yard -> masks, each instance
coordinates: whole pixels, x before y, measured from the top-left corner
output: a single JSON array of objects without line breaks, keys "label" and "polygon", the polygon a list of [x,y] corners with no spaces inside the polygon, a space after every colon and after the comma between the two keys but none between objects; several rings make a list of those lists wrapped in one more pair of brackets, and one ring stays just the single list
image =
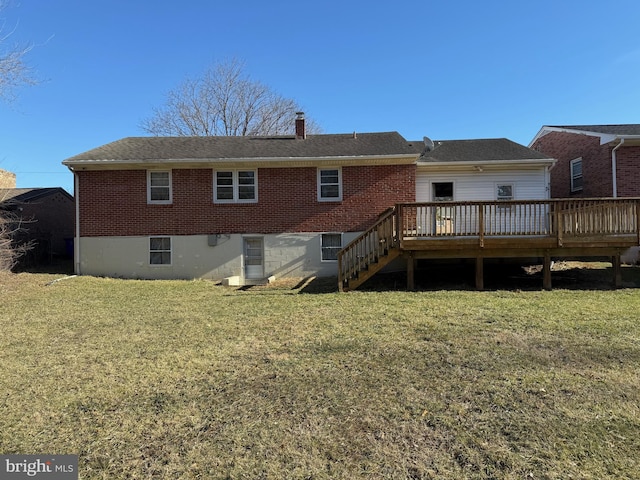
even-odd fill
[{"label": "yard", "polygon": [[[577,287],[565,274],[550,292],[535,288],[498,288],[483,293],[457,288],[427,288],[417,292],[363,290],[341,294],[285,283],[269,288],[232,289],[204,281],[135,281],[85,277],[67,278],[51,274],[0,275],[0,453],[78,453],[81,479],[149,478],[254,479],[452,478],[485,479],[631,479],[640,476],[640,292],[634,267],[624,271],[627,289],[609,290],[597,282]],[[608,284],[610,272],[599,272]]]}]

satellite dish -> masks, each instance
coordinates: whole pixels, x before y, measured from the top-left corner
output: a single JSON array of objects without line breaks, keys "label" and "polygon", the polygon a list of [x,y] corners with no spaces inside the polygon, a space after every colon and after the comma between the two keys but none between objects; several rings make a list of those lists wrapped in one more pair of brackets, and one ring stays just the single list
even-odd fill
[{"label": "satellite dish", "polygon": [[423,139],[426,149],[426,151],[432,151],[434,148],[435,147],[434,143],[429,137],[425,136],[424,135]]}]

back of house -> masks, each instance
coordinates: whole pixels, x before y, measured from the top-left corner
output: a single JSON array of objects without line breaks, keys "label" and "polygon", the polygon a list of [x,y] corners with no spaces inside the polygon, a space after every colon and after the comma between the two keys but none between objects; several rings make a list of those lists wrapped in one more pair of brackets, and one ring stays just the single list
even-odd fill
[{"label": "back of house", "polygon": [[63,161],[74,172],[79,225],[76,241],[76,272],[84,274],[136,278],[208,278],[232,284],[247,284],[281,276],[336,275],[337,252],[348,242],[376,221],[378,215],[396,203],[415,201],[415,164],[420,151],[396,132],[361,134],[307,135],[303,132],[296,136],[254,137],[166,137],[125,138]]}]

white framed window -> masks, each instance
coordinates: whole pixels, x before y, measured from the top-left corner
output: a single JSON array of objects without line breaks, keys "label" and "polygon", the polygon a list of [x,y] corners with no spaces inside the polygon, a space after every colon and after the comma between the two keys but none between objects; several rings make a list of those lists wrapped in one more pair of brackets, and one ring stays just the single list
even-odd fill
[{"label": "white framed window", "polygon": [[149,237],[149,264],[153,266],[166,266],[171,265],[172,259],[172,246],[171,237],[163,236]]},{"label": "white framed window", "polygon": [[147,173],[147,187],[148,203],[157,204],[168,204],[172,203],[172,175],[171,170],[149,170]]},{"label": "white framed window", "polygon": [[570,163],[571,190],[571,192],[575,192],[582,191],[583,187],[583,172],[582,157],[574,159]]},{"label": "white framed window", "polygon": [[318,201],[342,201],[342,176],[340,168],[318,168]]},{"label": "white framed window", "polygon": [[514,199],[514,189],[513,184],[496,184],[496,196],[497,200],[502,201],[509,201]]},{"label": "white framed window", "polygon": [[257,170],[221,170],[219,171],[214,171],[214,203],[253,203],[257,202]]},{"label": "white framed window", "polygon": [[338,253],[342,248],[342,233],[323,233],[321,236],[321,261],[326,262],[324,261],[331,262],[337,261],[338,257]]}]

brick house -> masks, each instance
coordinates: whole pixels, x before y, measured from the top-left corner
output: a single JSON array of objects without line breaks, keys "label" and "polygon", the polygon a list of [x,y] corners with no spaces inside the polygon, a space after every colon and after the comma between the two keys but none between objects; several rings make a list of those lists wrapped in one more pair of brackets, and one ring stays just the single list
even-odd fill
[{"label": "brick house", "polygon": [[551,196],[555,198],[584,197],[640,197],[640,124],[628,124],[626,125],[585,125],[563,126],[543,126],[528,146],[533,149],[558,160],[551,172]]},{"label": "brick house", "polygon": [[554,161],[539,153],[505,139],[434,142],[408,142],[398,132],[306,135],[303,117],[296,120],[296,135],[271,137],[147,137],[125,138],[70,158],[62,162],[74,172],[77,204],[76,273],[133,278],[208,278],[231,284],[260,283],[275,277],[336,276],[338,251],[375,223],[383,212],[396,204],[428,198],[498,198],[501,193],[512,198],[537,198],[548,196],[548,170]]}]

